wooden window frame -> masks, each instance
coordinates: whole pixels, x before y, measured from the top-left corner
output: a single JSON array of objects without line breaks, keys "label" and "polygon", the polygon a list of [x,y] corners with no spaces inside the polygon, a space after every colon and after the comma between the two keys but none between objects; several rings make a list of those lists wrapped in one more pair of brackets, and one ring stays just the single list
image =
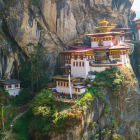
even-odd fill
[{"label": "wooden window frame", "polygon": [[78,67],[78,62],[76,62],[76,67]]},{"label": "wooden window frame", "polygon": [[82,67],[84,67],[84,62],[82,62]]},{"label": "wooden window frame", "polygon": [[8,88],[12,88],[12,85],[8,85]]},{"label": "wooden window frame", "polygon": [[112,58],[120,58],[120,52],[119,51],[116,51],[112,52]]},{"label": "wooden window frame", "polygon": [[79,67],[81,67],[81,62],[79,62]]},{"label": "wooden window frame", "polygon": [[19,87],[18,84],[15,84],[15,87]]},{"label": "wooden window frame", "polygon": [[80,89],[78,87],[78,92],[80,92]]}]

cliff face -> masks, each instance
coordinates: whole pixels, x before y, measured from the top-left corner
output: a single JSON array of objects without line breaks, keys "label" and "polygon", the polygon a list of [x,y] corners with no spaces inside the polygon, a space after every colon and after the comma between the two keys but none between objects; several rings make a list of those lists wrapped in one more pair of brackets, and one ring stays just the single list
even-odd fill
[{"label": "cliff face", "polygon": [[[59,52],[65,48],[64,43],[78,34],[86,32],[92,30],[94,27],[99,26],[99,22],[104,18],[112,23],[118,24],[118,27],[131,27],[132,25],[131,20],[136,16],[130,10],[132,3],[128,0],[67,0],[9,0],[11,1],[5,0],[0,0],[0,30],[1,38],[2,42],[7,43],[9,49],[11,44],[5,40],[2,33],[6,34],[6,39],[8,33],[8,38],[17,45],[14,45],[17,51],[16,54],[25,53],[25,58],[30,50],[26,45],[31,42],[40,46],[44,51],[46,55],[45,59],[49,61],[48,75],[52,76],[56,67],[56,62],[59,63],[60,59],[58,56]],[[3,59],[4,63],[1,63],[1,76],[9,78],[13,73],[12,69],[15,67],[14,62],[18,65],[20,64],[19,57],[15,57],[15,55],[7,56],[3,57],[2,53],[2,49],[0,57]],[[5,46],[1,44],[1,48],[8,50]],[[6,65],[7,62],[10,65]],[[10,52],[13,53],[13,51]]]},{"label": "cliff face", "polygon": [[[103,136],[102,130],[105,129],[110,122],[112,117],[116,122],[118,126],[117,130],[116,128],[116,133],[122,135],[127,140],[138,140],[139,138],[140,131],[139,127],[140,117],[140,111],[139,113],[140,107],[140,93],[139,88],[137,83],[137,79],[130,76],[133,71],[131,67],[131,64],[120,69],[120,73],[124,74],[125,80],[125,84],[120,88],[119,93],[119,97],[116,97],[112,94],[110,93],[108,88],[104,87],[102,89],[105,98],[105,102],[100,100],[99,99],[95,97],[86,112],[86,116],[83,117],[81,123],[78,125],[75,124],[73,128],[69,129],[69,128],[66,129],[68,133],[64,134],[62,134],[55,132],[50,133],[50,139],[53,140],[90,140],[94,138],[92,137],[98,134],[99,134]],[[97,137],[96,140],[124,140],[122,139],[118,139],[114,137],[113,138],[111,133],[108,133],[104,135],[106,136],[102,138]],[[103,116],[102,113],[107,103],[110,108],[110,110],[107,115]],[[70,125],[72,125],[72,120],[71,122],[67,122],[63,125],[66,127]],[[91,122],[96,122],[97,125],[95,125],[91,128],[90,126]],[[67,111],[69,112],[73,112],[72,108],[71,111]]]}]

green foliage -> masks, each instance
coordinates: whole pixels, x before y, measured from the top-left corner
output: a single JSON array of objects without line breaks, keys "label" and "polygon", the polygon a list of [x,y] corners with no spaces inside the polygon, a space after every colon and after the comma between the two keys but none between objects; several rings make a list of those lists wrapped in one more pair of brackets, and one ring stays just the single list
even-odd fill
[{"label": "green foliage", "polygon": [[94,99],[94,94],[92,92],[86,91],[88,92],[84,93],[82,98],[76,102],[75,107],[81,107],[88,104],[90,102],[88,101]]},{"label": "green foliage", "polygon": [[110,111],[110,107],[109,106],[105,106],[105,107],[102,112],[101,115],[102,116],[106,116]]},{"label": "green foliage", "polygon": [[57,114],[56,116],[57,111],[55,106],[54,103],[53,98],[51,92],[51,91],[43,89],[36,97],[37,98],[34,98],[30,106],[34,115],[30,124],[29,131],[30,129],[30,133],[37,135],[37,136],[47,134],[51,129],[53,125],[57,124]]},{"label": "green foliage", "polygon": [[31,0],[31,3],[35,5],[40,6],[40,0]]},{"label": "green foliage", "polygon": [[9,93],[5,91],[4,90],[1,86],[0,89],[0,105],[2,103],[4,105],[9,103],[8,97],[9,95]]},{"label": "green foliage", "polygon": [[92,140],[98,140],[99,136],[99,134],[98,134],[94,135],[94,136]]},{"label": "green foliage", "polygon": [[103,139],[107,134],[107,132],[104,128],[101,132],[101,139]]},{"label": "green foliage", "polygon": [[6,135],[5,134],[1,134],[0,132],[0,140],[2,140]]},{"label": "green foliage", "polygon": [[30,96],[30,94],[31,90],[28,88],[26,88],[21,91],[16,99],[16,104],[24,104],[29,100]]},{"label": "green foliage", "polygon": [[120,88],[124,83],[124,76],[123,74],[119,74],[119,69],[116,67],[111,67],[109,68],[108,68],[104,71],[100,72],[102,73],[97,73],[96,76],[99,81],[97,84],[97,86],[104,86],[108,87],[108,88],[111,92],[112,94],[118,96],[118,92],[120,89]]},{"label": "green foliage", "polygon": [[111,130],[111,133],[114,133],[117,128],[117,126],[116,121],[112,119],[108,125],[107,123],[106,129],[107,131]]},{"label": "green foliage", "polygon": [[97,123],[95,122],[91,122],[89,125],[89,126],[92,130],[96,125],[97,127]]},{"label": "green foliage", "polygon": [[21,65],[22,64],[20,69],[19,76],[22,81],[22,86],[28,88],[32,88],[33,91],[38,90],[40,90],[44,88],[46,84],[49,80],[48,76],[46,74],[47,67],[48,63],[45,61],[44,61],[43,57],[45,56],[43,52],[42,48],[39,47],[34,45],[33,43],[29,43],[28,45],[27,43],[27,49],[29,50],[33,49],[35,51],[30,52],[29,57],[29,58],[23,61],[21,61]]},{"label": "green foliage", "polygon": [[112,138],[111,140],[124,140],[126,139],[122,136],[118,134],[114,134],[113,133]]},{"label": "green foliage", "polygon": [[104,101],[105,101],[105,96],[104,98],[103,93],[100,88],[95,85],[91,87],[90,86],[89,91],[92,92],[99,100]]},{"label": "green foliage", "polygon": [[5,126],[5,128],[7,131],[10,125],[13,121],[14,119],[17,115],[16,113],[14,116],[13,114],[13,116],[8,122]]},{"label": "green foliage", "polygon": [[17,138],[20,140],[29,140],[30,138],[29,129],[29,125],[33,117],[32,111],[31,110],[27,111],[24,115],[23,113],[23,116],[19,118],[16,122],[16,123],[13,127],[13,133],[16,133]]}]

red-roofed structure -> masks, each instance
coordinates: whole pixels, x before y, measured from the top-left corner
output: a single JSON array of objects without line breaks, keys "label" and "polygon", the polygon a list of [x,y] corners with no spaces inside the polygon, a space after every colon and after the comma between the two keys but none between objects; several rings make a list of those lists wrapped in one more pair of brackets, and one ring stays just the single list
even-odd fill
[{"label": "red-roofed structure", "polygon": [[[101,32],[99,33],[91,34],[87,34],[88,37],[91,37],[91,47],[89,46],[82,46],[83,42],[78,40],[78,42],[74,43],[77,45],[75,46],[70,46],[70,50],[67,50],[60,52],[64,55],[65,59],[64,57],[65,66],[61,67],[64,75],[68,75],[69,69],[71,73],[74,77],[87,79],[93,79],[95,78],[94,71],[98,71],[99,72],[103,71],[108,67],[113,66],[122,67],[124,64],[127,65],[129,61],[129,56],[128,58],[129,51],[131,48],[128,44],[128,47],[125,42],[125,44],[121,44],[124,39],[125,41],[125,33],[121,31],[128,30],[130,29],[128,28],[115,28],[116,24],[110,24],[112,25],[108,26],[107,27],[108,23],[105,19],[101,22],[102,26],[96,28]],[[66,76],[58,76],[60,77],[55,77],[53,78],[57,80],[57,90],[60,91],[68,91],[68,84],[66,88],[66,86],[68,79]],[[71,86],[72,86],[72,93],[77,93],[81,94],[85,91],[85,87],[83,85],[79,85],[81,83],[80,81],[74,82],[74,80]],[[78,85],[74,84],[75,83],[79,84]]]}]

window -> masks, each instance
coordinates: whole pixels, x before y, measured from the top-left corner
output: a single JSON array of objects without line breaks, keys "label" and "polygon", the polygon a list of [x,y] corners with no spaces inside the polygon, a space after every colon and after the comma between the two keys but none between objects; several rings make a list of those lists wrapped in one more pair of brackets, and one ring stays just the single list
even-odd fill
[{"label": "window", "polygon": [[67,82],[67,86],[68,88],[68,84]]},{"label": "window", "polygon": [[80,89],[78,89],[78,92],[80,92]]},{"label": "window", "polygon": [[58,81],[58,85],[59,87],[59,83]]},{"label": "window", "polygon": [[81,60],[83,60],[83,56],[81,56]]},{"label": "window", "polygon": [[91,60],[91,55],[90,58]]},{"label": "window", "polygon": [[81,67],[81,62],[79,62],[79,67]]},{"label": "window", "polygon": [[78,67],[78,62],[76,62],[76,66]]},{"label": "window", "polygon": [[18,84],[15,84],[15,87],[18,87]]},{"label": "window", "polygon": [[84,67],[84,62],[82,62],[82,66]]},{"label": "window", "polygon": [[12,86],[10,85],[8,85],[8,88],[12,88]]},{"label": "window", "polygon": [[70,60],[70,55],[69,58]]},{"label": "window", "polygon": [[61,81],[61,85],[62,87],[62,83]]},{"label": "window", "polygon": [[77,89],[75,87],[75,92],[77,92]]},{"label": "window", "polygon": [[101,40],[98,40],[98,46],[103,46],[103,39],[99,39]]},{"label": "window", "polygon": [[77,60],[77,55],[75,55],[75,60]]},{"label": "window", "polygon": [[112,57],[115,58],[120,58],[120,52],[118,51],[114,52],[112,52]]},{"label": "window", "polygon": [[73,62],[73,66],[75,66],[75,62]]},{"label": "window", "polygon": [[86,56],[86,57],[88,61],[88,56]]},{"label": "window", "polygon": [[64,83],[64,88],[65,86],[65,81]]},{"label": "window", "polygon": [[94,61],[94,57],[93,55],[93,59]]}]

